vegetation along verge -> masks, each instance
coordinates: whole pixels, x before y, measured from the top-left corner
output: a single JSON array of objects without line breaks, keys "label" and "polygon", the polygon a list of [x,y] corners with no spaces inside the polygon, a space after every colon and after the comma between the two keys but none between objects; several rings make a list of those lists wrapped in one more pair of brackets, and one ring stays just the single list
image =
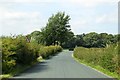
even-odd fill
[{"label": "vegetation along verge", "polygon": [[61,51],[62,51],[62,48],[60,46],[56,45],[46,46],[33,42],[29,42],[27,41],[25,36],[18,36],[16,37],[1,37],[2,41],[2,45],[1,43],[2,47],[2,74],[4,74],[0,77],[9,77],[14,75],[24,70],[37,63],[37,62],[42,60],[43,59],[49,58],[51,56],[56,54]]},{"label": "vegetation along verge", "polygon": [[74,49],[74,55],[73,53],[74,58],[78,60],[80,62],[87,65],[92,67],[106,74],[115,78],[116,78],[120,79],[120,64],[118,56],[119,56],[119,52],[118,51],[120,47],[117,45],[120,44],[120,42],[116,44],[113,44],[106,46],[108,47],[102,48],[90,48],[78,47]]}]

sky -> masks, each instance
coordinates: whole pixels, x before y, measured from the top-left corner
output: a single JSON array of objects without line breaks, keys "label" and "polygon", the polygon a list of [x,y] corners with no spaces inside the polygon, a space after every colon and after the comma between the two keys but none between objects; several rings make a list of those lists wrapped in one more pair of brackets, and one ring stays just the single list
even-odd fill
[{"label": "sky", "polygon": [[21,34],[25,35],[30,33],[36,30],[40,30],[41,28],[45,27],[47,22],[48,22],[48,18],[52,16],[52,14],[55,14],[60,11],[61,12],[65,12],[67,16],[68,15],[69,15],[71,19],[69,23],[71,26],[72,31],[76,34],[88,33],[91,32],[104,33],[104,32],[112,34],[117,34],[118,32],[118,1],[120,0],[0,0],[0,36],[3,35],[8,36],[11,34],[17,34],[15,35]]}]

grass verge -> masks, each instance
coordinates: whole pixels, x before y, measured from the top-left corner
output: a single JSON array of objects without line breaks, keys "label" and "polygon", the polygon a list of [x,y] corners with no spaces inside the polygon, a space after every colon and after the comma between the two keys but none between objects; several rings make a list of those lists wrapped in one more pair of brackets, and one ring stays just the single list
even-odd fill
[{"label": "grass verge", "polygon": [[72,57],[78,62],[82,64],[90,67],[98,71],[99,72],[100,72],[111,78],[117,78],[117,80],[120,80],[120,76],[117,75],[119,74],[111,72],[105,69],[98,65],[94,65],[86,62],[83,60],[81,60],[77,58],[76,59],[72,53]]}]

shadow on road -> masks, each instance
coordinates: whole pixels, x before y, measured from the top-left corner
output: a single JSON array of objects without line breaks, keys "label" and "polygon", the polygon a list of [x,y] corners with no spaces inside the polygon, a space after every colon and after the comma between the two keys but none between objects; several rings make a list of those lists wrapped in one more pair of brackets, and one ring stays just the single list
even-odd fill
[{"label": "shadow on road", "polygon": [[[15,77],[23,75],[25,76],[25,75],[37,73],[44,71],[47,71],[49,69],[48,64],[48,62],[47,61],[43,61],[43,62],[38,63],[27,69],[21,73],[14,76]],[[58,56],[58,54],[55,54],[53,55],[46,59],[46,60],[50,60],[51,59],[55,56]]]},{"label": "shadow on road", "polygon": [[51,59],[55,56],[58,56],[58,54],[53,54],[55,55],[50,56],[47,58],[45,59],[47,60]]},{"label": "shadow on road", "polygon": [[16,77],[14,76],[26,75],[36,73],[38,73],[44,70],[47,70],[48,68],[47,62],[43,61],[44,62],[41,62],[27,69],[20,74],[13,76]]}]

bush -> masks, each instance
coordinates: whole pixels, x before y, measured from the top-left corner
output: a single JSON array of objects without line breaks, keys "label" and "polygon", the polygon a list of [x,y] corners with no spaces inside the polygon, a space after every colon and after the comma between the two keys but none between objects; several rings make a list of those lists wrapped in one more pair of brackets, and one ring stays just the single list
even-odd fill
[{"label": "bush", "polygon": [[79,58],[77,59],[83,60],[88,63],[90,63],[94,65],[99,65],[105,69],[109,70],[111,72],[115,72],[120,74],[119,72],[120,66],[119,64],[118,66],[118,44],[113,44],[111,45],[110,45],[105,48],[85,48],[81,47],[75,48],[74,53],[74,57]]},{"label": "bush", "polygon": [[12,38],[6,37],[7,38],[3,38],[2,41],[2,72],[5,73],[10,72],[16,64],[16,60],[15,62],[14,58],[11,58],[13,57],[11,56],[16,54],[15,50],[16,52],[16,46],[14,44],[14,40],[13,42]]},{"label": "bush", "polygon": [[58,52],[62,51],[62,48],[59,46],[45,46],[35,43],[31,42],[27,42],[25,37],[23,36],[19,36],[15,38],[13,37],[4,37],[0,38],[2,39],[2,72],[3,74],[12,72],[12,71],[16,69],[14,68],[18,66],[18,65],[22,66],[26,65],[30,65],[34,62],[36,62],[38,57],[41,56],[44,58],[46,58],[57,53]]},{"label": "bush", "polygon": [[44,58],[49,58],[50,55],[55,55],[57,53],[62,51],[62,47],[60,46],[44,46],[46,47],[42,47],[39,51],[39,55],[43,57]]}]

